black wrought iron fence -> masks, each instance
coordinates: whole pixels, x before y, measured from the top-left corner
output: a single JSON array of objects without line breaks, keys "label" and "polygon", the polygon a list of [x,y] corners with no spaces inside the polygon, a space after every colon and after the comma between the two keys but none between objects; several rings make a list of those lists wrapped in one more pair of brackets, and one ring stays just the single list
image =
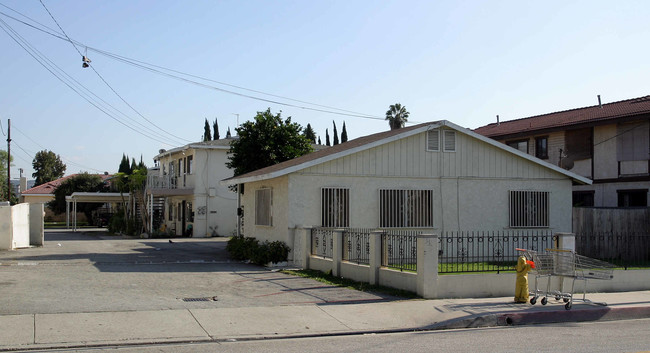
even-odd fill
[{"label": "black wrought iron fence", "polygon": [[556,237],[548,230],[509,230],[507,231],[472,231],[444,232],[439,239],[439,273],[472,272],[498,272],[512,270],[520,253],[515,249],[520,248],[537,251],[543,251],[548,248],[552,248],[557,244]]},{"label": "black wrought iron fence", "polygon": [[333,259],[333,230],[328,228],[313,228],[311,231],[311,235],[312,239],[311,244],[312,246],[311,251],[312,255],[319,256],[326,258]]},{"label": "black wrought iron fence", "polygon": [[581,255],[606,261],[624,269],[633,268],[646,268],[650,267],[650,234],[644,233],[630,233],[622,232],[620,233],[604,233],[576,234],[576,252]]},{"label": "black wrought iron fence", "polygon": [[370,265],[370,234],[376,229],[346,229],[343,233],[343,249],[342,260],[352,262],[359,264]]},{"label": "black wrought iron fence", "polygon": [[417,235],[423,233],[420,231],[396,230],[387,230],[382,235],[381,241],[382,247],[382,266],[395,269],[402,271],[417,271]]}]

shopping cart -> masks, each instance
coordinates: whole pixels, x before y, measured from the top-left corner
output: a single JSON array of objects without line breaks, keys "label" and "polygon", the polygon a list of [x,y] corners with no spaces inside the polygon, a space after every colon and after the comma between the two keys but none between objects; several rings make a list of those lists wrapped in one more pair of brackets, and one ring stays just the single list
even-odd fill
[{"label": "shopping cart", "polygon": [[[570,310],[574,300],[580,300],[584,302],[589,303],[606,306],[607,304],[603,302],[596,302],[586,299],[586,284],[588,279],[612,280],[614,265],[604,261],[577,254],[573,250],[555,249],[546,249],[547,253],[552,255],[553,265],[552,276],[561,277],[561,286],[563,287],[564,281],[567,277],[571,279],[571,284],[570,291],[565,293],[560,293],[560,296],[565,299],[565,309]],[[583,295],[581,299],[574,298],[575,284],[576,280],[583,280]]]},{"label": "shopping cart", "polygon": [[[554,258],[552,253],[544,252],[539,252],[532,250],[516,248],[516,250],[522,253],[523,256],[528,260],[533,261],[535,266],[531,273],[535,275],[534,289],[529,291],[531,297],[530,302],[533,306],[541,296],[541,305],[546,305],[548,301],[548,297],[553,296],[557,300],[568,298],[567,294],[559,291],[551,291],[551,277],[553,276],[554,264]],[[546,278],[546,289],[542,290],[539,285],[541,278]]]}]

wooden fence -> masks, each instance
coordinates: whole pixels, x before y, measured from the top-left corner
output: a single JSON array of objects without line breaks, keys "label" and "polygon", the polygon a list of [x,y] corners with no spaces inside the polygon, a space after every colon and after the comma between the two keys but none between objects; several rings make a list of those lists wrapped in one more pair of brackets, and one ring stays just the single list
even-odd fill
[{"label": "wooden fence", "polygon": [[576,234],[601,234],[605,233],[620,234],[646,234],[650,233],[650,208],[631,209],[619,208],[587,208],[577,207],[573,209],[573,232]]}]

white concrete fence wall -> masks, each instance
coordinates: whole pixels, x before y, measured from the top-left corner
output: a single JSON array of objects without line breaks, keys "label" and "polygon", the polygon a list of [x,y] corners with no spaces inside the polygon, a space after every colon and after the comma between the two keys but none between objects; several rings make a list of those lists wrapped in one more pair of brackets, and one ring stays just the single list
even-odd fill
[{"label": "white concrete fence wall", "polygon": [[0,250],[11,250],[33,246],[42,246],[44,241],[44,204],[40,203],[22,203],[14,206],[0,206]]},{"label": "white concrete fence wall", "polygon": [[[311,255],[311,227],[295,229],[293,253],[294,264],[305,269],[313,269],[361,282],[365,282],[414,292],[426,299],[439,298],[460,298],[514,296],[515,282],[515,273],[483,273],[454,275],[448,274],[438,275],[438,234],[422,234],[417,236],[417,273],[390,269],[381,266],[382,251],[381,246],[381,232],[373,232],[370,236],[370,265],[358,264],[342,260],[343,248],[343,230],[334,230],[333,235],[333,255],[331,259]],[[586,283],[588,292],[646,290],[650,290],[650,270],[615,270],[613,280],[590,280]],[[558,233],[558,248],[575,250],[575,236],[571,233]],[[564,284],[559,277],[552,277],[553,287],[570,286],[570,279],[564,279]],[[546,288],[546,279],[540,279],[539,288]],[[583,287],[583,283],[576,283],[575,291],[580,292]],[[529,282],[532,289],[535,285],[533,274]]]}]

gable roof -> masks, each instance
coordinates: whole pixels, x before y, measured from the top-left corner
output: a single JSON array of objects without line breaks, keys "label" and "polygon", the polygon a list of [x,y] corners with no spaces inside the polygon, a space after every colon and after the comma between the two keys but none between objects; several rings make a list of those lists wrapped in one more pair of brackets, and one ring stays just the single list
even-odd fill
[{"label": "gable roof", "polygon": [[474,132],[492,138],[509,135],[563,127],[588,123],[594,123],[608,120],[625,118],[645,114],[650,114],[650,95],[642,97],[636,98],[605,104],[592,106],[557,112],[525,118],[498,123],[494,123],[474,129]]},{"label": "gable roof", "polygon": [[[60,186],[62,182],[80,174],[72,174],[34,187],[26,190],[21,193],[21,195],[45,195],[54,194],[54,191]],[[95,174],[102,178],[102,182],[113,176],[112,175],[102,174]]]},{"label": "gable roof", "polygon": [[296,158],[278,164],[263,168],[238,176],[225,179],[219,182],[223,185],[233,185],[270,179],[278,177],[336,159],[411,136],[443,126],[447,127],[482,141],[507,152],[515,154],[534,163],[544,166],[568,177],[581,184],[591,184],[591,180],[553,165],[494,140],[475,133],[468,129],[464,128],[445,120],[435,122],[431,122],[365,136]]}]

